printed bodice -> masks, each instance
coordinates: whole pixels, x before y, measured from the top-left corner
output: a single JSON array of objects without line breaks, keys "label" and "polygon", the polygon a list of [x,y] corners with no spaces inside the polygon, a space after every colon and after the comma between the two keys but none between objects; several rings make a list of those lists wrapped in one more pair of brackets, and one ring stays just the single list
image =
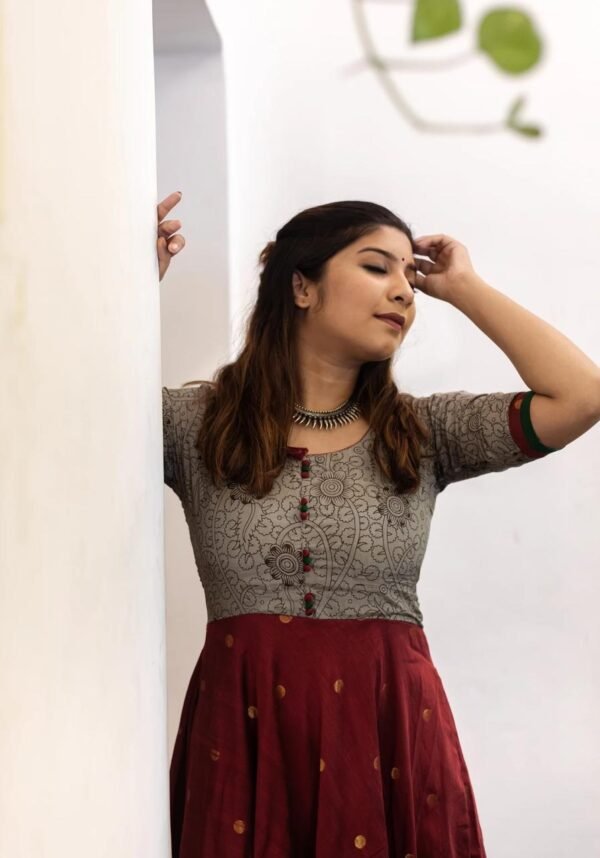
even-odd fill
[{"label": "printed bodice", "polygon": [[180,498],[188,524],[195,560],[206,597],[208,620],[254,612],[309,616],[316,618],[388,618],[424,624],[416,592],[437,495],[451,482],[530,462],[551,452],[535,436],[519,411],[528,392],[473,394],[461,390],[411,399],[432,430],[432,439],[421,460],[421,483],[415,494],[397,493],[395,486],[380,473],[372,454],[372,428],[358,443],[337,452],[312,455],[304,448],[288,447],[285,464],[270,493],[260,500],[246,494],[238,484],[214,487],[195,444],[203,413],[203,386],[178,389],[163,388],[164,480]]}]

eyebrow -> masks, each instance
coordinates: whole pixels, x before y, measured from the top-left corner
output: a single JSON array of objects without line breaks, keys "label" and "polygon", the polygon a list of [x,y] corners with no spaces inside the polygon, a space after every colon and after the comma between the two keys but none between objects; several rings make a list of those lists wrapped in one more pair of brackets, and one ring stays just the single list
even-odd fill
[{"label": "eyebrow", "polygon": [[[373,247],[366,247],[361,249],[358,253],[369,251],[374,251],[378,252],[382,254],[393,261],[398,262],[398,258],[394,254],[389,251],[385,250],[381,248]],[[416,264],[407,263],[405,267],[413,270],[414,271],[418,270]]]}]

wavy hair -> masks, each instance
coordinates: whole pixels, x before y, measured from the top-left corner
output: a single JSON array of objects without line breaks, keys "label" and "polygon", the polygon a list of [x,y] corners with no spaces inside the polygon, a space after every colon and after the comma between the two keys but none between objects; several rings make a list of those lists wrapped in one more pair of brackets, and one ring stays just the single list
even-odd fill
[{"label": "wavy hair", "polygon": [[[300,391],[294,345],[295,304],[292,286],[292,274],[296,269],[319,286],[327,261],[346,246],[384,225],[397,228],[407,236],[414,252],[414,240],[410,227],[390,210],[373,202],[339,201],[308,208],[300,212],[278,230],[275,241],[269,241],[259,254],[260,274],[257,298],[246,324],[244,345],[235,361],[218,367],[211,380],[188,381],[183,386],[201,383],[208,384],[203,419],[195,444],[215,485],[226,483],[240,484],[248,494],[261,498],[268,494],[285,463],[292,416]],[[386,477],[394,482],[398,493],[414,493],[420,484],[419,467],[422,443],[429,440],[430,431],[411,406],[410,396],[399,392],[392,375],[391,357],[386,360],[362,363],[353,395],[373,431],[373,454],[378,467]],[[318,298],[320,307],[323,297],[322,290]]]}]

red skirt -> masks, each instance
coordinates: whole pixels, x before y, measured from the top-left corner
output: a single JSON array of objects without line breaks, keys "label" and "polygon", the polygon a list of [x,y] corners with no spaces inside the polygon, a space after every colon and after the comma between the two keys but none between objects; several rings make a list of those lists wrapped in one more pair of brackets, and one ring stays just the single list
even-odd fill
[{"label": "red skirt", "polygon": [[327,858],[357,854],[374,858],[486,858],[474,796],[451,710],[439,675],[432,662],[424,630],[412,622],[378,619],[317,619],[301,616],[253,613],[209,621],[203,647],[187,688],[170,769],[172,857],[183,858]]}]

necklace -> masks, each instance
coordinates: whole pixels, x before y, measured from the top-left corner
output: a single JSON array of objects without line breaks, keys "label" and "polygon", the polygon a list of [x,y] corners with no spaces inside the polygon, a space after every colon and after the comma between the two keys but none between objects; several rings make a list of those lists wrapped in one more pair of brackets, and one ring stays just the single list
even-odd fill
[{"label": "necklace", "polygon": [[336,409],[328,411],[314,411],[303,408],[300,404],[295,403],[295,410],[292,418],[293,422],[302,425],[307,425],[313,428],[319,428],[328,429],[340,426],[351,422],[357,419],[361,416],[360,408],[352,397]]}]

